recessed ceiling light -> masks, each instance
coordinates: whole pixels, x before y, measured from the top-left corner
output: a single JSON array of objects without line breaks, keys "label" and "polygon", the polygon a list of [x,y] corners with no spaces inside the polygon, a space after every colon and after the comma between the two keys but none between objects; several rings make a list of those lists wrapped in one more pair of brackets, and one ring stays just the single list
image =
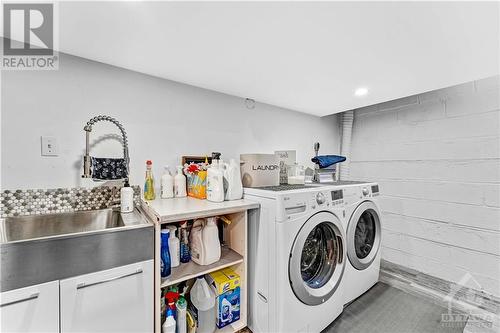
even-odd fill
[{"label": "recessed ceiling light", "polygon": [[354,93],[355,96],[359,97],[367,95],[368,91],[368,89],[364,87],[359,87],[361,88],[357,88]]}]

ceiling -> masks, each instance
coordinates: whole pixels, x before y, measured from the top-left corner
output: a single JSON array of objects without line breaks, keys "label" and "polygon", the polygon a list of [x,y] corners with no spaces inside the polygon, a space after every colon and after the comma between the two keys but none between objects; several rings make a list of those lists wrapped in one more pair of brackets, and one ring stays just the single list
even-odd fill
[{"label": "ceiling", "polygon": [[[60,51],[148,74],[303,112],[322,116],[499,74],[499,2],[480,3],[475,2],[262,2],[63,2],[59,6],[59,20]],[[353,93],[359,88],[366,88],[368,93],[360,98]]]}]

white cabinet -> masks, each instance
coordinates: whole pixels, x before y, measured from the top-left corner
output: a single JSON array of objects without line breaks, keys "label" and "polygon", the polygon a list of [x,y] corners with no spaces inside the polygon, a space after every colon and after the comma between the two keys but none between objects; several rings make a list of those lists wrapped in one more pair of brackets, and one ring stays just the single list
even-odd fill
[{"label": "white cabinet", "polygon": [[5,292],[1,294],[0,304],[1,332],[59,332],[59,280]]},{"label": "white cabinet", "polygon": [[132,332],[137,333],[142,332],[153,333],[153,283],[154,279],[153,270],[153,260],[129,265],[67,279],[60,281],[60,292],[61,332],[84,332],[88,333],[95,332]]}]

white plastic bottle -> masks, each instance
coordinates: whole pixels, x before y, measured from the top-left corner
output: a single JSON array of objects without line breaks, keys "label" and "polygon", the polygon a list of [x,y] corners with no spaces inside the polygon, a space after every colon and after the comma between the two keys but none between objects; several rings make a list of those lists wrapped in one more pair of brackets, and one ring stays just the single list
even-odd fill
[{"label": "white plastic bottle", "polygon": [[164,173],[161,178],[161,198],[165,199],[174,197],[174,178],[171,174],[168,165],[164,167]]},{"label": "white plastic bottle", "polygon": [[214,293],[205,280],[203,276],[197,278],[190,292],[190,298],[192,303],[197,311],[198,326],[196,332],[197,333],[213,333],[216,329],[215,297]]},{"label": "white plastic bottle", "polygon": [[176,233],[177,229],[175,226],[170,226],[166,227],[170,230],[169,243],[169,250],[171,263],[171,267],[176,267],[180,265],[180,241],[178,237],[176,237]]},{"label": "white plastic bottle", "polygon": [[213,159],[210,167],[207,171],[207,200],[214,202],[224,202],[224,174],[223,170],[219,166],[219,162],[217,159]]},{"label": "white plastic bottle", "polygon": [[184,174],[183,173],[183,167],[178,165],[177,169],[177,173],[175,177],[174,178],[174,193],[175,197],[185,197],[187,196],[186,183],[186,178]]},{"label": "white plastic bottle", "polygon": [[167,317],[163,325],[162,326],[162,332],[165,333],[176,333],[176,321],[173,314],[171,309],[170,309],[168,310],[167,311]]},{"label": "white plastic bottle", "polygon": [[181,295],[177,301],[176,304],[176,318],[177,329],[176,333],[186,333],[187,329],[187,320],[186,316],[187,310],[187,302],[183,295]]},{"label": "white plastic bottle", "polygon": [[121,187],[120,194],[120,209],[121,213],[129,213],[133,211],[134,207],[134,198],[133,200],[134,193],[133,189],[132,189],[129,184],[127,180],[122,188]]},{"label": "white plastic bottle", "polygon": [[200,265],[204,265],[205,259],[205,252],[203,244],[203,230],[205,222],[204,219],[198,219],[194,221],[189,237],[190,244],[189,244],[191,252],[191,260]]},{"label": "white plastic bottle", "polygon": [[206,224],[202,232],[202,238],[205,258],[204,265],[208,265],[216,262],[220,259],[221,253],[221,248],[219,239],[218,234],[217,221],[217,217],[208,217],[206,223]]},{"label": "white plastic bottle", "polygon": [[237,200],[242,198],[243,194],[243,188],[241,178],[241,173],[240,166],[236,164],[235,160],[231,159],[229,164],[226,164],[226,168],[224,172],[224,177],[227,184],[227,189],[225,195],[225,200]]}]

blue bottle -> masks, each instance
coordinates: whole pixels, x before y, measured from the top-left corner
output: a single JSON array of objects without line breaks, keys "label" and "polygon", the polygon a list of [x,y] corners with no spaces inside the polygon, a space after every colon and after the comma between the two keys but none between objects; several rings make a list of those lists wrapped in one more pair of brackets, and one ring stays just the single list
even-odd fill
[{"label": "blue bottle", "polygon": [[170,234],[169,229],[164,229],[162,230],[161,231],[161,277],[164,278],[170,276],[171,272],[171,263],[169,249],[169,240]]}]

